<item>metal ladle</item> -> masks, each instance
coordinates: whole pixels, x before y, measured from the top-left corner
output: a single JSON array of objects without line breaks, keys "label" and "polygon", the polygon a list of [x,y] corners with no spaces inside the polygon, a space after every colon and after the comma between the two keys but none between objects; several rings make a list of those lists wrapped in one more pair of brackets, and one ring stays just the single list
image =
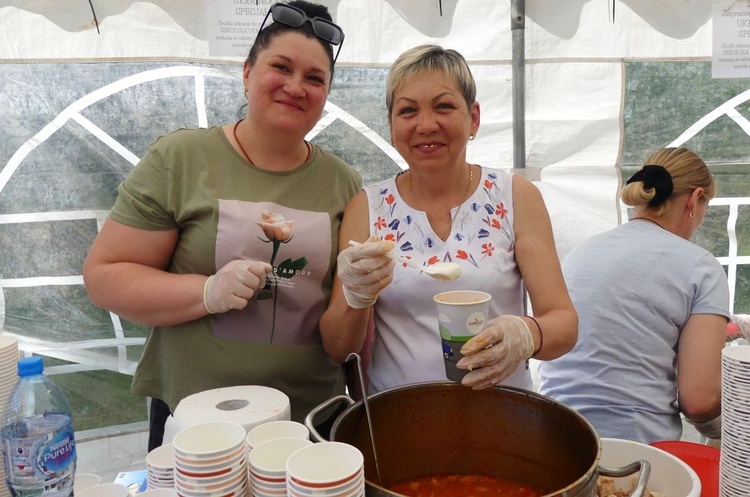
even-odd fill
[{"label": "metal ladle", "polygon": [[362,360],[358,353],[350,353],[347,358],[346,363],[355,358],[356,358],[357,364],[357,370],[360,387],[362,394],[362,400],[365,410],[366,417],[372,450],[376,474],[378,485],[381,481],[373,429],[372,426],[370,410],[367,395],[362,368]]}]

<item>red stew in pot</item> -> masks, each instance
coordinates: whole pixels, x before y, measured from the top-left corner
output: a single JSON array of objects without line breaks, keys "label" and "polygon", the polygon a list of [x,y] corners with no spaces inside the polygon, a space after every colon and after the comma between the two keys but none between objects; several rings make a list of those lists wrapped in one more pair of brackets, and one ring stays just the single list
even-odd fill
[{"label": "red stew in pot", "polygon": [[452,474],[454,475],[438,475],[423,477],[406,481],[390,486],[388,490],[410,497],[455,497],[459,496],[472,497],[541,497],[546,492],[512,480],[483,475]]}]

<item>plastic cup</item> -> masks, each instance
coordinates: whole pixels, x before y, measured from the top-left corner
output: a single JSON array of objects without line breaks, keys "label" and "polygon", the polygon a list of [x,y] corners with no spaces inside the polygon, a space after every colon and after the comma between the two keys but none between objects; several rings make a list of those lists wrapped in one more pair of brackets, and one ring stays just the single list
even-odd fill
[{"label": "plastic cup", "polygon": [[290,437],[304,439],[309,439],[309,430],[304,424],[289,420],[278,420],[264,423],[250,430],[247,435],[246,440],[248,450],[252,450],[260,444],[273,439]]},{"label": "plastic cup", "polygon": [[141,497],[178,497],[177,491],[171,488],[163,488],[159,489],[150,489],[142,493],[138,494]]},{"label": "plastic cup", "polygon": [[128,497],[129,493],[127,487],[116,483],[106,483],[92,486],[79,493],[74,491],[76,496],[77,497]]},{"label": "plastic cup", "polygon": [[97,485],[101,483],[101,479],[98,475],[89,473],[82,473],[80,474],[76,474],[74,478],[74,494],[77,495],[82,492],[86,489],[93,486]]},{"label": "plastic cup", "polygon": [[446,375],[449,380],[460,381],[469,371],[457,369],[456,364],[462,357],[460,350],[464,343],[484,329],[486,325],[491,296],[485,292],[468,290],[460,290],[439,293],[432,298],[436,304]]}]

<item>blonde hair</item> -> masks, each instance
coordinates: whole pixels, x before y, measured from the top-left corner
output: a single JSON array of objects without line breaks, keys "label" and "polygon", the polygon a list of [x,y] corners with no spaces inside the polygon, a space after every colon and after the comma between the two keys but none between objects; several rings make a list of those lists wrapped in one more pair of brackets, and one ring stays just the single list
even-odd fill
[{"label": "blonde hair", "polygon": [[438,45],[427,44],[415,47],[406,51],[399,56],[390,67],[386,85],[386,101],[389,119],[392,113],[395,92],[411,77],[425,73],[439,72],[454,79],[469,108],[476,100],[476,83],[465,59],[459,52],[451,49],[444,49]]},{"label": "blonde hair", "polygon": [[644,162],[643,166],[655,165],[664,167],[671,176],[673,187],[672,193],[668,199],[655,205],[650,205],[657,193],[655,187],[647,188],[643,181],[634,181],[624,186],[621,192],[621,199],[627,205],[635,207],[643,206],[653,212],[657,216],[664,214],[669,208],[671,198],[679,195],[692,193],[696,188],[703,188],[705,201],[709,201],[716,196],[715,182],[705,162],[695,153],[684,147],[670,147],[660,149],[651,154]]}]

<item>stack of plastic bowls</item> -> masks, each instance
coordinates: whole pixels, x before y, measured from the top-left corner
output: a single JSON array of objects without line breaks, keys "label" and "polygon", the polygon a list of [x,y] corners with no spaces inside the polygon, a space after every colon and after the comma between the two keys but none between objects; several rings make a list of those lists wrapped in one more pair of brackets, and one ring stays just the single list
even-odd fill
[{"label": "stack of plastic bowls", "polygon": [[721,454],[719,472],[719,496],[724,497],[747,497],[750,486],[750,424],[748,420],[750,413],[750,346],[742,345],[725,347],[722,352],[722,421]]},{"label": "stack of plastic bowls", "polygon": [[286,463],[289,457],[299,449],[313,445],[311,441],[301,438],[286,437],[272,439],[260,444],[253,449],[248,456],[248,468],[250,488],[254,497],[287,497]]},{"label": "stack of plastic bowls", "polygon": [[[5,406],[18,379],[17,372],[17,364],[19,357],[19,350],[17,338],[6,335],[0,335],[0,412]],[[5,484],[4,457],[0,452],[0,497],[10,497],[10,492],[8,488]]]},{"label": "stack of plastic bowls", "polygon": [[246,440],[248,454],[252,451],[254,447],[272,439],[290,437],[294,438],[309,439],[309,430],[304,424],[289,420],[280,420],[276,421],[272,421],[261,424],[255,427],[248,432]]},{"label": "stack of plastic bowls", "polygon": [[350,445],[338,442],[321,442],[299,449],[287,459],[286,470],[288,497],[361,497],[365,495],[364,458],[362,454],[357,448]]},{"label": "stack of plastic bowls", "polygon": [[219,421],[198,424],[185,428],[177,433],[172,441],[174,452],[174,470],[175,488],[181,497],[245,497],[247,493],[247,463],[245,443],[246,432],[243,426],[230,422]]},{"label": "stack of plastic bowls", "polygon": [[173,444],[169,443],[156,448],[149,452],[146,458],[147,470],[147,487],[150,489],[159,489],[164,488],[173,489],[175,485],[174,470],[175,462]]}]

